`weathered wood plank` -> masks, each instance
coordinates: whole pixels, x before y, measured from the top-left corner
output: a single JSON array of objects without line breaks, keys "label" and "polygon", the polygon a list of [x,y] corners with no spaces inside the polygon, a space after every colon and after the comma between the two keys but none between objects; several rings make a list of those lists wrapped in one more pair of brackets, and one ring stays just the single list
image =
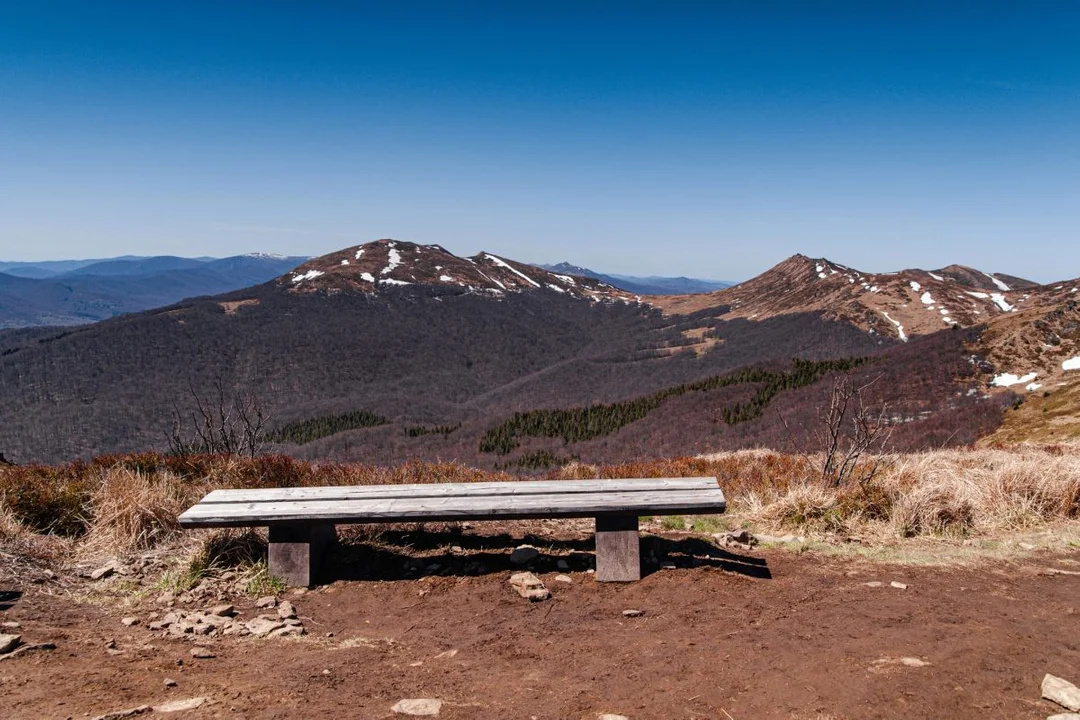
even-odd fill
[{"label": "weathered wood plank", "polygon": [[315,576],[326,548],[337,539],[334,524],[325,524],[298,523],[269,526],[268,563],[270,574],[284,581],[290,586],[299,586],[308,587],[314,584]]},{"label": "weathered wood plank", "polygon": [[306,500],[336,500],[427,497],[512,496],[540,494],[608,492],[636,492],[711,489],[718,487],[715,477],[689,478],[587,480],[417,484],[363,486],[327,486],[230,490],[226,489],[213,490],[200,503],[231,503]]},{"label": "weathered wood plank", "polygon": [[302,521],[347,523],[352,522],[403,522],[421,520],[498,519],[516,519],[554,517],[596,517],[604,515],[719,513],[727,509],[723,494],[718,486],[706,490],[630,492],[609,492],[508,496],[402,498],[353,500],[314,500],[270,502],[197,504],[179,517],[182,527],[226,527]]},{"label": "weathered wood plank", "polygon": [[639,523],[637,515],[625,516],[601,516],[596,519],[595,543],[596,579],[600,582],[631,582],[639,580],[641,576]]}]

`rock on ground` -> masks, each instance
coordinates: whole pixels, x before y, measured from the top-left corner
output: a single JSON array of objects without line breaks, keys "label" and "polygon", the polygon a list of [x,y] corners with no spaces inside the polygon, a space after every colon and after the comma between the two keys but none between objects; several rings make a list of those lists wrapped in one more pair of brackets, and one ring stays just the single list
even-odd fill
[{"label": "rock on ground", "polygon": [[148,705],[144,705],[123,710],[113,711],[96,717],[91,720],[120,720],[142,714],[152,712],[152,707]]},{"label": "rock on ground", "polygon": [[206,698],[202,697],[193,698],[171,701],[153,707],[153,712],[167,713],[197,709],[205,703]]},{"label": "rock on ground", "polygon": [[1073,712],[1080,711],[1080,688],[1065,679],[1049,674],[1043,678],[1041,689],[1042,697],[1058,704]]},{"label": "rock on ground", "polygon": [[21,643],[21,635],[9,634],[0,634],[0,654],[4,654],[13,650]]},{"label": "rock on ground", "polygon": [[539,556],[539,552],[535,547],[528,545],[523,545],[514,549],[510,556],[511,562],[518,565],[523,565],[535,559]]},{"label": "rock on ground", "polygon": [[393,713],[410,716],[435,716],[439,715],[441,711],[442,701],[437,699],[403,699],[394,705],[391,709]]},{"label": "rock on ground", "polygon": [[514,573],[510,578],[509,582],[516,592],[521,596],[532,601],[542,601],[550,598],[550,592],[539,578],[535,574],[528,572]]},{"label": "rock on ground", "polygon": [[274,620],[261,616],[246,623],[245,626],[252,635],[256,637],[264,637],[276,630],[286,626],[279,620]]},{"label": "rock on ground", "polygon": [[193,658],[202,659],[213,659],[217,656],[208,648],[196,646],[190,650],[190,654]]}]

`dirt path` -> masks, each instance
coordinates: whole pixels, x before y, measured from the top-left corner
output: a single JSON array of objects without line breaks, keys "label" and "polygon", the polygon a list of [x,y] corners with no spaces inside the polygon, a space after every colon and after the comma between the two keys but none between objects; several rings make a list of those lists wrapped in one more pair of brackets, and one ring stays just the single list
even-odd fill
[{"label": "dirt path", "polygon": [[[392,718],[391,707],[402,698],[443,699],[441,718],[593,719],[603,712],[624,714],[633,720],[681,718],[1042,718],[1061,710],[1039,699],[1039,684],[1046,671],[1080,682],[1080,576],[1039,574],[1046,566],[1077,569],[1080,553],[1015,564],[952,570],[869,565],[852,560],[778,551],[755,552],[718,562],[655,572],[634,585],[598,585],[587,572],[571,572],[572,584],[555,581],[556,572],[541,572],[554,597],[533,605],[511,593],[502,567],[487,574],[339,581],[302,595],[289,594],[310,634],[299,639],[203,638],[217,658],[196,661],[189,654],[192,643],[120,624],[121,612],[41,594],[34,585],[0,603],[0,622],[18,622],[25,642],[55,642],[56,650],[31,652],[0,664],[0,714],[10,718],[78,718],[171,699],[207,697],[203,707],[170,716],[180,718]],[[623,617],[629,608],[644,610],[642,618]],[[906,591],[890,587],[890,580],[908,584]],[[259,612],[242,605],[246,617]]]}]

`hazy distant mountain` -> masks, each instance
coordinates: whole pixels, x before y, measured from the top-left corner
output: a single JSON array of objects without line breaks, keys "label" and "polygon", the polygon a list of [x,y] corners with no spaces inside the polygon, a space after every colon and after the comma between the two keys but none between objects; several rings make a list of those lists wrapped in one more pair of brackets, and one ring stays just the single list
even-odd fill
[{"label": "hazy distant mountain", "polygon": [[198,258],[194,259],[167,256],[139,258],[133,257],[88,261],[58,261],[46,263],[6,263],[0,271],[0,328],[85,324],[127,313],[168,305],[189,297],[218,294],[262,283],[278,276],[303,262],[305,258],[256,254],[219,259]]},{"label": "hazy distant mountain", "polygon": [[92,263],[53,277],[69,277],[79,275],[118,276],[129,276],[146,275],[177,270],[184,270],[206,266],[206,260],[186,258],[171,256],[154,256],[156,257],[112,259]]},{"label": "hazy distant mountain", "polygon": [[133,256],[128,255],[114,258],[100,259],[67,260],[22,262],[10,261],[0,261],[0,273],[21,277],[39,278],[51,277],[73,271],[83,267],[97,263],[121,260],[133,260],[144,259],[140,256]]},{"label": "hazy distant mountain", "polygon": [[640,277],[599,273],[595,271],[568,263],[563,262],[556,265],[538,265],[549,271],[571,274],[596,279],[621,289],[641,295],[675,295],[711,292],[733,286],[733,282],[698,279],[683,277],[666,277],[656,276]]}]

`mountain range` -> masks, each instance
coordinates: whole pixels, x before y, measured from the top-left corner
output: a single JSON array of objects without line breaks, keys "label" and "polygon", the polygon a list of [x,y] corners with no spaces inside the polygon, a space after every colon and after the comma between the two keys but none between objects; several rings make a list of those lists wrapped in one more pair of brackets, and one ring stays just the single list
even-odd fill
[{"label": "mountain range", "polygon": [[385,462],[407,457],[454,459],[489,467],[539,468],[572,460],[609,461],[760,446],[789,447],[812,442],[832,385],[828,378],[841,372],[868,386],[866,402],[888,409],[892,447],[912,449],[974,443],[1015,431],[1015,418],[1042,403],[1058,403],[1028,424],[1051,439],[1080,433],[1071,398],[1080,378],[1080,312],[1075,281],[1045,286],[961,267],[880,274],[862,273],[827,260],[795,256],[745,283],[715,292],[680,296],[641,296],[593,278],[552,271],[488,253],[459,258],[438,246],[381,240],[314,258],[263,284],[71,328],[38,328],[0,332],[0,450],[22,462],[63,460],[95,454],[165,448],[176,417],[190,417],[196,398],[255,398],[269,416],[271,448],[300,457]]},{"label": "mountain range", "polygon": [[[256,253],[226,258],[186,258],[171,256],[127,256],[105,259],[32,262],[0,262],[0,328],[77,325],[96,321],[122,314],[165,306],[190,297],[220,294],[271,280],[309,258]],[[555,272],[594,279],[635,294],[664,294],[704,292],[727,287],[730,283],[697,280],[684,278],[610,276],[562,263],[548,268]]]},{"label": "mountain range", "polygon": [[154,257],[127,257],[93,261],[61,261],[38,263],[0,263],[0,328],[75,325],[94,322],[122,314],[168,305],[189,297],[217,294],[265,282],[300,264],[307,258],[252,254],[219,259],[164,256]]},{"label": "mountain range", "polygon": [[655,276],[641,277],[621,275],[610,275],[601,273],[565,262],[554,265],[538,265],[542,268],[554,272],[595,279],[630,292],[642,295],[676,295],[711,292],[729,287],[736,283],[725,281],[704,280],[684,277],[665,277]]}]

